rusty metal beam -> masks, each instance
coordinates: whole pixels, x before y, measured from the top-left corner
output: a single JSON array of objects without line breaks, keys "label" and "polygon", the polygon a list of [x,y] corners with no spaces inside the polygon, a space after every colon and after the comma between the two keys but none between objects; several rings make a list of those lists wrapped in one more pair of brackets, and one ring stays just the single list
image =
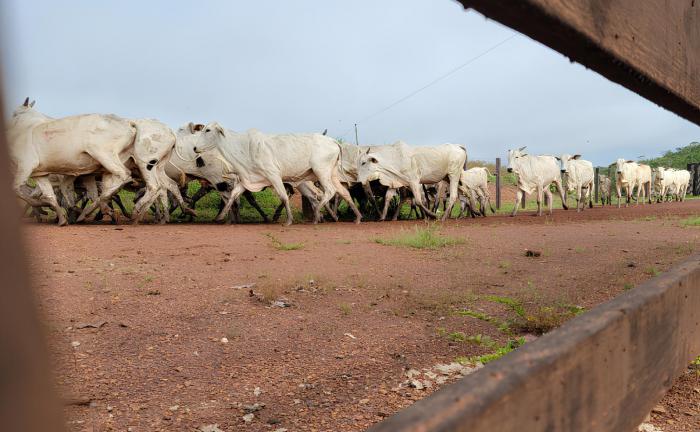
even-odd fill
[{"label": "rusty metal beam", "polygon": [[527,35],[612,80],[688,120],[700,125],[700,32],[700,0],[492,0],[459,0],[464,6],[474,8],[485,15]]},{"label": "rusty metal beam", "polygon": [[696,255],[667,272],[568,322],[558,329],[504,357],[456,383],[444,388],[369,430],[373,432],[422,431],[508,432],[575,431],[617,432],[633,430],[700,352],[700,255]]}]

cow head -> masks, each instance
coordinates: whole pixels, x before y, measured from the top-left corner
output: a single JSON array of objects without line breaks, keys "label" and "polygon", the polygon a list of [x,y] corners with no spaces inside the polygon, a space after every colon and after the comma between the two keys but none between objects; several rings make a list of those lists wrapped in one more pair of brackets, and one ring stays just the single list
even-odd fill
[{"label": "cow head", "polygon": [[197,133],[197,140],[194,149],[195,153],[201,153],[218,147],[222,139],[226,138],[226,131],[221,125],[216,122],[205,125],[204,129]]},{"label": "cow head", "polygon": [[576,160],[580,159],[580,155],[578,154],[572,156],[572,155],[567,154],[563,154],[559,157],[556,157],[560,164],[560,169],[561,173],[567,173],[569,168],[569,162],[572,160]]},{"label": "cow head", "polygon": [[626,160],[622,158],[621,158],[616,161],[617,174],[622,174],[624,170],[626,164],[630,164],[635,162],[634,161],[628,160]]},{"label": "cow head", "polygon": [[657,181],[663,181],[664,179],[664,175],[666,170],[662,167],[656,167],[658,168],[654,168],[653,172],[654,172],[656,182]]},{"label": "cow head", "polygon": [[14,110],[12,116],[16,117],[24,113],[32,111],[36,101],[31,101],[30,103],[30,99],[28,96],[23,103]]},{"label": "cow head", "polygon": [[514,150],[515,149],[508,150],[508,161],[507,170],[510,174],[510,172],[517,172],[516,165],[517,167],[517,159],[528,155],[523,151],[526,149],[526,145],[522,147]]},{"label": "cow head", "polygon": [[358,172],[357,176],[358,182],[365,185],[374,180],[379,178],[381,167],[380,161],[381,155],[373,153],[369,147],[366,152],[362,153],[358,159]]}]

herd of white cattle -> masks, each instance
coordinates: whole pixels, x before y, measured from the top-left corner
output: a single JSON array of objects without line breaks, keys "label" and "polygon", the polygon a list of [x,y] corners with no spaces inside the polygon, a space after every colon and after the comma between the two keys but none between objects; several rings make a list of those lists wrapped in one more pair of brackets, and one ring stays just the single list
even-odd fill
[{"label": "herd of white cattle", "polygon": [[[296,189],[311,203],[314,223],[322,220],[322,209],[336,221],[339,200],[344,199],[358,224],[363,216],[359,208],[373,208],[382,220],[386,220],[393,197],[399,197],[392,219],[397,219],[402,202],[409,200],[417,216],[437,218],[440,204],[444,206],[442,220],[447,219],[457,201],[461,205],[460,217],[466,210],[473,216],[491,207],[488,188],[489,170],[484,167],[467,168],[467,152],[465,146],[453,144],[412,147],[400,141],[390,145],[358,146],[337,141],[324,133],[271,135],[252,129],[242,133],[229,130],[214,122],[207,125],[189,123],[175,131],[159,121],[147,119],[131,120],[111,115],[89,114],[53,119],[37,111],[28,97],[12,114],[7,130],[14,173],[14,191],[38,214],[45,213],[42,207],[50,207],[56,214],[59,225],[93,219],[100,213],[116,221],[112,203],[120,206],[123,214],[138,223],[153,206],[156,220],[166,222],[173,207],[178,205],[184,214],[195,215],[190,205],[197,199],[183,194],[189,181],[196,180],[201,184],[199,197],[216,188],[221,195],[223,204],[216,221],[235,220],[241,194],[268,220],[251,193],[271,187],[281,200],[273,221],[286,209],[287,225],[293,221],[289,197]],[[518,185],[513,216],[523,194],[536,194],[539,216],[547,203],[551,214],[553,201],[550,185],[555,184],[565,209],[567,192],[574,192],[578,212],[592,203],[594,172],[592,163],[581,159],[580,155],[542,156],[529,155],[522,148],[508,151],[508,171],[516,174]],[[635,190],[637,203],[670,197],[684,200],[690,177],[689,171],[657,168],[619,158],[614,181],[601,174],[599,186],[603,201],[609,203],[614,183],[619,207],[623,190],[628,204]],[[127,212],[116,193],[123,188],[137,192],[133,213]],[[566,192],[562,184],[562,174],[566,175]],[[383,208],[380,213],[378,203],[383,197]]]}]

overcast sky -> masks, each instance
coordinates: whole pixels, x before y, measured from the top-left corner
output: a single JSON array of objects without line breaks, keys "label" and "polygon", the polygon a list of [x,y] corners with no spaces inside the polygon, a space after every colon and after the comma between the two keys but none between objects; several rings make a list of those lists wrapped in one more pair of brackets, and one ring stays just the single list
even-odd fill
[{"label": "overcast sky", "polygon": [[[358,121],[360,144],[385,144],[400,139],[417,146],[449,142],[466,144],[470,159],[505,157],[506,149],[526,145],[532,153],[580,153],[597,164],[607,164],[619,157],[653,156],[700,139],[700,128],[661,108],[538,43],[449,0],[400,0],[190,1],[5,0],[0,4],[6,112],[30,96],[36,99],[38,110],[55,117],[90,112],[113,113],[127,117],[155,117],[175,127],[189,121],[204,122],[217,120],[230,129],[241,131],[254,127],[266,132],[303,132],[329,130],[330,135],[354,142],[353,124]],[[513,35],[517,36],[443,80],[386,111],[361,121]]]}]

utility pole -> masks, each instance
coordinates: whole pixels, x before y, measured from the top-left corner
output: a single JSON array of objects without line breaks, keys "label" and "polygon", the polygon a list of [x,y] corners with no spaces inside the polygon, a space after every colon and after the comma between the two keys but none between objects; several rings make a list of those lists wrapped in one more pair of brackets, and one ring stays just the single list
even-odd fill
[{"label": "utility pole", "polygon": [[358,134],[357,123],[354,124],[355,131],[356,145],[359,146]]}]

